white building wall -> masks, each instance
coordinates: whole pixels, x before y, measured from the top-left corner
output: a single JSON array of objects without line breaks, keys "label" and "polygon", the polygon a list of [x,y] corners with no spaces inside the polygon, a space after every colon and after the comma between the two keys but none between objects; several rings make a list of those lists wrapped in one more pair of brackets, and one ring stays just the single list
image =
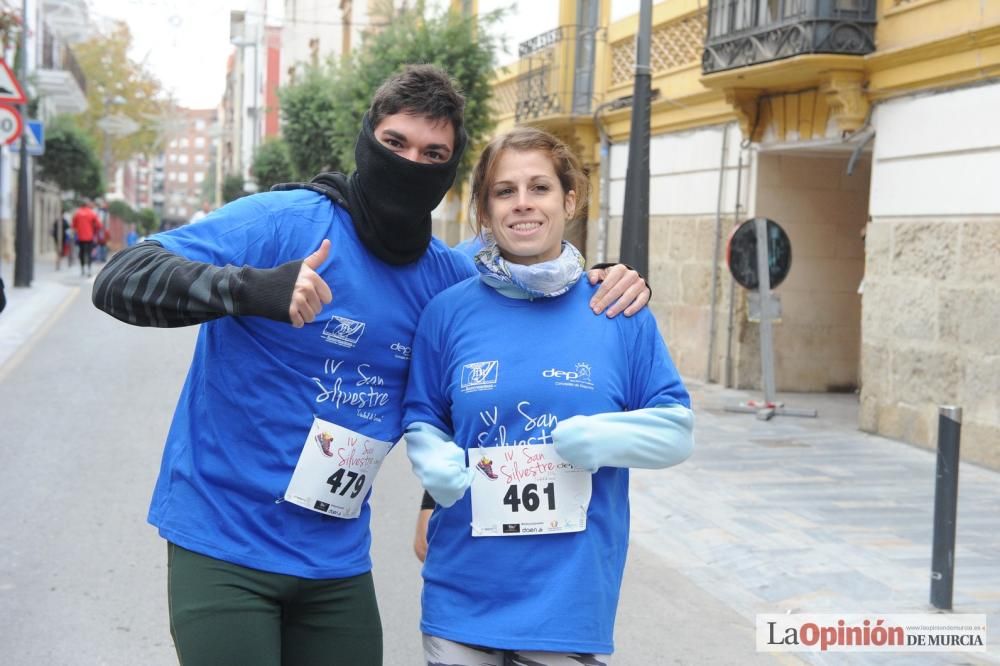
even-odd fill
[{"label": "white building wall", "polygon": [[951,404],[963,407],[962,458],[1000,467],[1000,303],[1000,84],[994,83],[898,99],[878,105],[873,121],[876,130],[872,176],[871,221],[867,229],[863,308],[861,428],[933,448],[938,405]]},{"label": "white building wall", "polygon": [[873,121],[876,130],[871,193],[871,216],[878,217],[945,215],[954,216],[1000,214],[1000,84],[988,85],[895,100],[877,106]]},{"label": "white building wall", "polygon": [[[317,40],[320,63],[329,56],[340,55],[343,38],[339,3],[332,3],[325,0],[285,0],[284,10],[281,56],[281,86],[287,85],[290,81],[289,70],[294,67],[298,70],[302,65],[310,62],[312,51],[309,44],[313,40]],[[354,12],[356,16],[363,16],[364,12],[359,12],[358,6],[366,3],[354,1]],[[352,42],[354,41],[353,33],[360,32],[360,28],[356,27],[352,29]]]},{"label": "white building wall", "polygon": [[[717,210],[723,133],[729,131],[723,179],[722,211],[731,213],[735,205],[736,183],[736,171],[741,138],[736,125],[725,125],[655,136],[650,139],[650,216],[683,215],[714,215]],[[628,143],[612,144],[610,156],[610,218],[620,217],[623,213],[628,159]],[[744,163],[742,192],[747,193],[748,164]]]}]

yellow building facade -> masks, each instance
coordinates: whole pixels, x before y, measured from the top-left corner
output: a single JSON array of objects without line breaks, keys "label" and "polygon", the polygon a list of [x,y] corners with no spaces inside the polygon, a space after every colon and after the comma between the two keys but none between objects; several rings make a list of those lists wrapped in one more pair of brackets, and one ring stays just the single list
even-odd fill
[{"label": "yellow building facade", "polygon": [[[654,3],[651,40],[652,104],[650,152],[650,278],[654,288],[652,307],[683,375],[742,388],[759,389],[761,373],[757,324],[747,321],[747,292],[733,283],[724,262],[725,241],[736,223],[758,215],[778,221],[792,241],[791,273],[778,289],[783,316],[775,328],[775,377],[778,391],[860,391],[860,428],[932,448],[936,443],[937,405],[963,406],[963,457],[1000,468],[1000,0],[669,0]],[[631,114],[625,100],[632,92],[638,15],[622,15],[618,0],[551,0],[557,25],[539,25],[537,36],[517,43],[517,55],[495,76],[494,103],[499,132],[516,124],[537,124],[562,137],[583,159],[593,181],[588,221],[568,234],[593,261],[618,258]],[[465,11],[483,11],[484,2],[464,1]],[[465,224],[451,236],[468,236]]]}]

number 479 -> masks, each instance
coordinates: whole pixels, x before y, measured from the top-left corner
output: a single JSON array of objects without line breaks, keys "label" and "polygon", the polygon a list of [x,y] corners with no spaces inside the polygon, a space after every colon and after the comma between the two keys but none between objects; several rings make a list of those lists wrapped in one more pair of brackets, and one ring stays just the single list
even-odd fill
[{"label": "number 479", "polygon": [[[531,512],[537,510],[540,505],[540,499],[538,493],[538,485],[532,483],[524,486],[520,493],[519,493],[517,484],[509,486],[508,490],[504,496],[503,503],[510,506],[512,512],[518,512],[522,503],[526,511]],[[554,483],[550,482],[541,490],[547,499],[547,507],[550,511],[555,509]]]},{"label": "number 479", "polygon": [[337,490],[343,485],[343,488],[338,495],[343,496],[351,489],[351,499],[356,498],[364,486],[366,478],[364,474],[360,474],[352,471],[346,473],[348,477],[346,484],[342,481],[346,470],[340,467],[335,473],[328,478],[327,482],[331,487],[330,494],[337,494]]}]

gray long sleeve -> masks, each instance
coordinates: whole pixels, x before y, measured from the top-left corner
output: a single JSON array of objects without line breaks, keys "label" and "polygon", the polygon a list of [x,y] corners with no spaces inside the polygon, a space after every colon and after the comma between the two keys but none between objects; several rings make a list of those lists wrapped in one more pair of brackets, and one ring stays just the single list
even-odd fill
[{"label": "gray long sleeve", "polygon": [[221,266],[188,260],[164,248],[154,241],[147,241],[117,253],[96,278],[92,294],[93,303],[99,309],[121,321],[138,326],[177,327],[198,324],[224,316],[261,316],[277,321],[290,322],[288,311],[294,286],[302,261],[292,261],[271,269],[260,269],[247,266]]}]

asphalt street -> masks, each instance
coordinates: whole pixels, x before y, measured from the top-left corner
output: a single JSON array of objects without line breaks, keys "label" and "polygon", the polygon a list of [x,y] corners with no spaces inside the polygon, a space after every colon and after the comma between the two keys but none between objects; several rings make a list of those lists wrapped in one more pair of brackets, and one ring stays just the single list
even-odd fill
[{"label": "asphalt street", "polygon": [[[0,661],[13,665],[157,666],[176,663],[167,621],[165,544],[144,520],[173,408],[188,365],[197,329],[138,329],[116,322],[90,305],[90,283],[66,271],[53,277],[55,298],[32,335],[0,362],[0,500],[7,509],[0,514]],[[669,554],[633,542],[617,624],[615,665],[800,663],[792,657],[754,653],[752,622],[672,568]],[[420,664],[419,612],[420,574],[411,546],[420,490],[401,451],[395,451],[383,467],[373,500],[375,576],[385,632],[386,665]],[[654,512],[632,517],[645,525],[658,519]]]}]

